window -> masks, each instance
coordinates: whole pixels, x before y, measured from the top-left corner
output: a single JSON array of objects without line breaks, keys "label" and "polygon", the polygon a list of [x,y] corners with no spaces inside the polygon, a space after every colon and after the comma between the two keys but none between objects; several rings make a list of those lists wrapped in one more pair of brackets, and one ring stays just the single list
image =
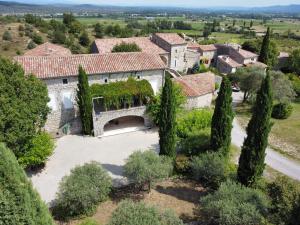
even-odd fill
[{"label": "window", "polygon": [[62,94],[62,101],[64,109],[72,109],[73,107],[72,95],[72,91],[63,91]]},{"label": "window", "polygon": [[174,64],[176,68],[177,65],[177,61],[175,59]]},{"label": "window", "polygon": [[140,79],[140,75],[139,76],[138,74],[137,79]]},{"label": "window", "polygon": [[64,79],[62,79],[63,84],[68,84],[68,79],[66,78]]},{"label": "window", "polygon": [[179,52],[177,51],[179,50],[175,49],[175,53]]},{"label": "window", "polygon": [[108,83],[108,79],[106,77],[104,80],[104,83]]}]

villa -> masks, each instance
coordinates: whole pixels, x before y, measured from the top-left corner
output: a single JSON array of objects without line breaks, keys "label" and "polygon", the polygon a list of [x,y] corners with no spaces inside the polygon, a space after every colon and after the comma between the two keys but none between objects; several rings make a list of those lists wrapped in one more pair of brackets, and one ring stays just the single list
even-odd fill
[{"label": "villa", "polygon": [[[256,54],[240,49],[225,45],[201,45],[191,42],[186,42],[179,34],[169,33],[157,33],[146,37],[96,39],[92,45],[92,54],[86,54],[72,55],[69,49],[50,43],[46,43],[26,52],[23,56],[17,56],[13,59],[22,66],[26,74],[33,74],[47,85],[50,101],[48,105],[52,109],[45,125],[45,130],[54,135],[59,136],[65,133],[79,133],[81,129],[81,123],[76,102],[76,92],[78,80],[78,69],[81,64],[88,75],[89,84],[106,84],[118,81],[126,81],[130,77],[140,80],[147,80],[156,95],[162,87],[166,71],[172,75],[174,81],[180,85],[187,98],[186,108],[190,109],[210,106],[215,88],[215,75],[211,72],[199,74],[181,76],[196,63],[202,62],[209,66],[215,66],[224,73],[231,73],[236,68],[247,65],[258,65]],[[145,127],[151,127],[152,123],[146,112],[146,105],[134,105],[116,109],[105,109],[98,105],[100,97],[93,100],[93,114],[94,136],[102,136],[113,124],[122,127],[127,121],[140,121]],[[122,43],[136,43],[141,50],[140,52],[122,53],[111,53],[115,45]]]}]

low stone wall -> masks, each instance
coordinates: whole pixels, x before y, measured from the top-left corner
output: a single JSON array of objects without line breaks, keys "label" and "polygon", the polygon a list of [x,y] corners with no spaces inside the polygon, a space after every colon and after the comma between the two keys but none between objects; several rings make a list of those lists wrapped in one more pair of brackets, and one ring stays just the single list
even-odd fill
[{"label": "low stone wall", "polygon": [[210,107],[212,102],[213,94],[211,93],[205,95],[196,97],[188,97],[185,105],[185,109],[189,110],[201,108]]},{"label": "low stone wall", "polygon": [[110,121],[121,117],[130,116],[138,116],[144,118],[144,122],[145,126],[150,127],[152,126],[152,123],[149,117],[147,116],[146,111],[146,106],[142,106],[138,107],[134,107],[126,109],[116,110],[112,111],[102,112],[98,115],[95,115],[95,113],[93,113],[93,117],[94,135],[97,136],[101,136],[104,132],[104,126]]}]

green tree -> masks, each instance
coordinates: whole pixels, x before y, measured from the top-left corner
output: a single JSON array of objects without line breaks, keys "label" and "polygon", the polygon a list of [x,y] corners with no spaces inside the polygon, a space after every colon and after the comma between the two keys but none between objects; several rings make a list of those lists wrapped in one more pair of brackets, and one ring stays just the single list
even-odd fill
[{"label": "green tree", "polygon": [[160,156],[152,150],[150,150],[143,152],[139,151],[135,152],[129,156],[124,167],[124,175],[134,182],[139,188],[143,188],[150,192],[151,185],[156,181],[160,179],[166,178],[170,176],[173,168],[172,161],[170,158],[164,156]]},{"label": "green tree", "polygon": [[82,128],[83,134],[90,135],[92,134],[92,99],[90,89],[88,82],[88,78],[86,73],[84,69],[80,65],[79,70],[78,83],[77,88],[78,86],[77,93],[77,103],[79,108],[82,125]]},{"label": "green tree", "polygon": [[42,201],[37,192],[33,188],[31,184],[23,170],[19,165],[15,157],[9,149],[5,147],[4,143],[0,143],[0,191],[0,223],[4,225],[17,225],[32,224],[55,225],[46,206]]},{"label": "green tree", "polygon": [[250,24],[250,28],[254,27],[253,26],[253,21],[251,20]]},{"label": "green tree", "polygon": [[268,143],[268,136],[272,125],[270,120],[271,118],[272,108],[273,102],[271,86],[270,76],[268,73],[266,77],[262,83],[260,89],[257,94],[256,101],[253,109],[253,113],[249,123],[246,130],[247,132],[247,136],[242,147],[241,155],[239,161],[238,173],[237,173],[239,182],[246,186],[250,186],[256,183],[261,177],[263,173],[265,166],[265,151],[267,147]]},{"label": "green tree", "polygon": [[86,47],[89,46],[90,42],[90,40],[87,32],[85,31],[80,35],[79,40],[79,42],[81,45]]},{"label": "green tree", "polygon": [[294,50],[291,54],[289,58],[289,60],[288,64],[291,70],[299,75],[300,75],[300,49],[295,49],[297,50]]},{"label": "green tree", "polygon": [[39,131],[44,126],[49,110],[47,104],[49,100],[48,95],[47,88],[44,83],[32,75],[24,75],[24,71],[20,66],[9,61],[9,60],[0,58],[0,134],[0,142],[5,142],[10,149],[12,149],[15,154],[18,158],[24,155],[29,150],[24,148]]},{"label": "green tree", "polygon": [[10,32],[6,30],[3,34],[2,39],[6,41],[12,41],[12,36]]},{"label": "green tree", "polygon": [[176,153],[176,105],[175,94],[172,81],[170,76],[171,75],[167,73],[165,77],[165,83],[162,92],[161,101],[161,105],[159,115],[159,136],[160,154],[169,156],[175,159]]},{"label": "green tree", "polygon": [[33,41],[37,44],[38,44],[38,45],[43,43],[43,39],[42,36],[41,36],[35,32],[34,32],[31,37]]},{"label": "green tree", "polygon": [[113,47],[112,52],[141,52],[141,50],[139,46],[135,43],[127,43],[123,42],[119,44],[118,44]]},{"label": "green tree", "polygon": [[74,21],[70,24],[69,29],[69,33],[74,34],[76,36],[78,36],[81,32],[83,29],[83,28],[82,24],[78,21],[76,21],[78,20]]},{"label": "green tree", "polygon": [[72,22],[74,22],[76,20],[73,14],[71,13],[64,13],[63,16],[63,23],[68,27],[70,27]]},{"label": "green tree", "polygon": [[97,38],[103,38],[104,34],[104,29],[103,25],[99,24],[101,23],[96,23],[94,29],[96,39]]},{"label": "green tree", "polygon": [[219,93],[216,102],[214,113],[212,118],[211,133],[211,149],[214,151],[218,151],[224,155],[224,156],[228,156],[230,148],[231,140],[231,136],[232,122],[234,117],[234,113],[232,107],[232,92],[231,83],[227,77],[224,77],[222,81]]},{"label": "green tree", "polygon": [[27,48],[28,49],[32,49],[36,47],[36,45],[32,40],[28,43]]},{"label": "green tree", "polygon": [[258,60],[261,62],[267,64],[265,65],[269,65],[269,57],[270,41],[270,34],[271,36],[270,31],[271,33],[270,27],[268,27],[266,34],[264,37],[261,48]]},{"label": "green tree", "polygon": [[66,41],[66,36],[64,32],[60,30],[55,30],[53,33],[52,41],[53,43],[64,44]]}]

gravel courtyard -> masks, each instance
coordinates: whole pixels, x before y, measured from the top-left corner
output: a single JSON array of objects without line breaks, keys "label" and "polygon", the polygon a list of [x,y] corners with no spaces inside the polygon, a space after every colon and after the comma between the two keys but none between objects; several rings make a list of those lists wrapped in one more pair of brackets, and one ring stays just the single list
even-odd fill
[{"label": "gravel courtyard", "polygon": [[124,177],[122,177],[122,165],[124,165],[124,160],[132,153],[137,150],[142,150],[153,149],[158,151],[158,137],[157,130],[153,130],[139,131],[101,138],[71,135],[63,137],[57,140],[56,147],[53,155],[49,159],[44,169],[40,173],[29,175],[34,186],[40,194],[43,200],[49,203],[54,200],[58,185],[63,176],[69,174],[70,170],[76,166],[92,161],[97,161],[101,163],[104,168],[108,170],[114,181],[114,184],[117,185],[125,181]]}]

